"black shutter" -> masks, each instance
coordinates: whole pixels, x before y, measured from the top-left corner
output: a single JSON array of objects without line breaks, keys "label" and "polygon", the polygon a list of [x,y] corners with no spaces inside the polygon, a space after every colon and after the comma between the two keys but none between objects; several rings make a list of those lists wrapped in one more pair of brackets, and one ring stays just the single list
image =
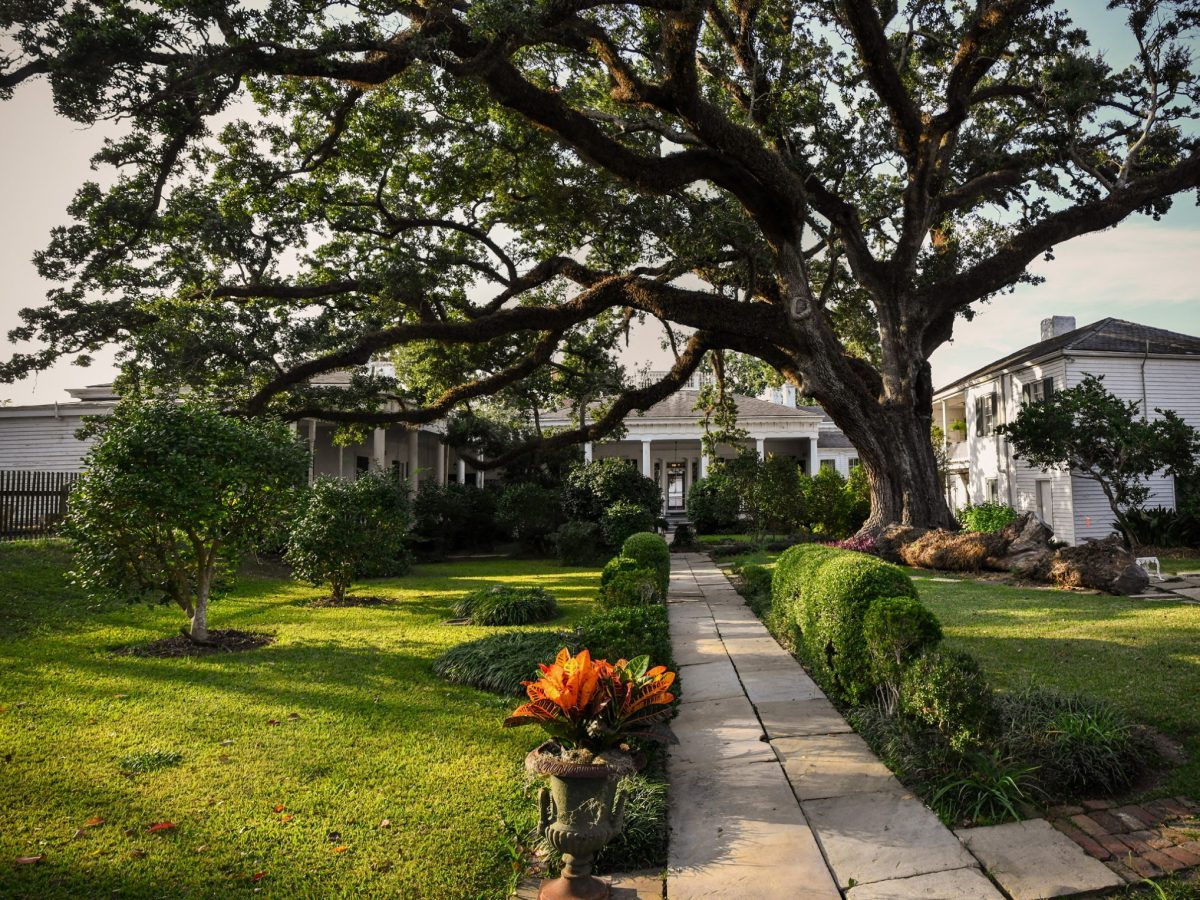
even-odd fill
[{"label": "black shutter", "polygon": [[1031,401],[1031,384],[1024,384],[1022,387],[1022,400],[1023,404],[1029,404]]},{"label": "black shutter", "polygon": [[984,434],[983,403],[983,398],[977,398],[975,406],[976,407],[975,412],[976,426],[975,431],[977,436],[981,436]]},{"label": "black shutter", "polygon": [[1043,379],[1043,399],[1048,400],[1054,395],[1054,380],[1052,376],[1047,378]]}]

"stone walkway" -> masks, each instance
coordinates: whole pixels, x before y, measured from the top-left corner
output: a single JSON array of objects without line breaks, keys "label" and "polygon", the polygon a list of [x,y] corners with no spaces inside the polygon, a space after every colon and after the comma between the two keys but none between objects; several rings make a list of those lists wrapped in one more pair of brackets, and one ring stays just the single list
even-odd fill
[{"label": "stone walkway", "polygon": [[668,766],[671,789],[667,896],[673,900],[699,897],[882,900],[953,897],[962,900],[1004,900],[959,839],[889,773],[790,654],[781,648],[710,559],[700,554],[673,554],[668,608],[675,659],[680,668],[681,710],[672,725],[681,742],[672,748]]}]

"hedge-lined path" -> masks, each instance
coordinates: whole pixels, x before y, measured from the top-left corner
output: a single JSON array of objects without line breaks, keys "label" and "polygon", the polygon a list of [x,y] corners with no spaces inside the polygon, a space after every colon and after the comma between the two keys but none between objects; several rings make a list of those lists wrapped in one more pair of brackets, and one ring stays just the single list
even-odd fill
[{"label": "hedge-lined path", "polygon": [[[1003,900],[1004,896],[982,872],[980,865],[951,831],[894,777],[856,734],[794,658],[781,648],[710,559],[702,554],[673,554],[668,607],[675,658],[680,667],[681,707],[673,726],[680,740],[669,756],[671,838],[666,894],[672,900],[696,897],[771,897],[869,900],[954,897],[963,900]],[[1095,863],[1078,850],[1081,864]]]}]

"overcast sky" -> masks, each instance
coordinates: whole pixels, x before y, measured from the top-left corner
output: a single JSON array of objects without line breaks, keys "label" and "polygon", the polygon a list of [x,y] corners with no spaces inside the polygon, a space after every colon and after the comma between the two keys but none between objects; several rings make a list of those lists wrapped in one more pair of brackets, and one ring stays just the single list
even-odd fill
[{"label": "overcast sky", "polygon": [[[1057,248],[1052,263],[1037,262],[1032,269],[1047,279],[1040,287],[1023,287],[982,307],[972,323],[959,322],[953,342],[938,350],[932,360],[935,384],[941,385],[996,358],[1037,340],[1040,319],[1050,315],[1075,315],[1080,326],[1109,315],[1186,333],[1200,334],[1200,216],[1193,195],[1178,196],[1173,210],[1158,223],[1142,216],[1128,220],[1116,230],[1077,239]],[[102,135],[55,115],[47,84],[39,82],[18,88],[14,99],[0,106],[0,192],[5,208],[0,224],[0,334],[18,324],[18,309],[41,303],[48,285],[39,279],[32,264],[33,253],[45,247],[51,227],[67,223],[66,207],[81,181],[104,174],[89,172],[89,159],[99,146]],[[0,398],[19,404],[65,400],[68,387],[107,381],[112,378],[111,357],[101,354],[93,366],[84,370],[65,362],[15,385],[0,385]],[[1066,4],[1116,65],[1128,57],[1130,41],[1119,19],[1105,13],[1099,0],[1075,0]],[[657,332],[640,334],[624,357],[628,363],[650,362],[655,368],[667,366],[670,357],[658,348]]]}]

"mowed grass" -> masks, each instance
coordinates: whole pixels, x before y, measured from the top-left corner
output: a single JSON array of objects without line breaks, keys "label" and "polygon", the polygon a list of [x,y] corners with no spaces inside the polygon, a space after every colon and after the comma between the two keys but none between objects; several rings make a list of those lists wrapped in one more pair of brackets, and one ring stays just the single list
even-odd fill
[{"label": "mowed grass", "polygon": [[[62,579],[67,553],[53,545],[0,545],[0,895],[37,898],[61,896],[222,897],[260,892],[269,896],[449,898],[502,897],[513,870],[513,836],[534,824],[533,801],[522,792],[524,755],[542,739],[534,730],[500,728],[513,701],[440,681],[429,666],[444,649],[496,629],[444,625],[456,597],[471,589],[496,582],[539,584],[558,597],[564,615],[541,628],[563,628],[588,611],[599,579],[597,570],[563,568],[550,561],[485,560],[422,566],[406,578],[363,583],[357,590],[396,601],[383,606],[339,609],[304,607],[322,591],[278,578],[243,577],[233,595],[214,604],[210,625],[274,632],[276,643],[247,653],[182,659],[152,659],[112,655],[109,649],[175,634],[183,614],[166,606],[93,607]],[[122,774],[130,760],[154,762],[137,774]],[[44,855],[44,862],[19,866],[15,858]],[[177,826],[151,834],[149,827],[164,821]]]},{"label": "mowed grass", "polygon": [[1108,699],[1136,720],[1159,730],[1183,745],[1188,761],[1173,770],[1161,791],[1200,798],[1200,606],[1176,602],[1150,602],[1104,595],[1021,588],[972,582],[945,583],[926,580],[930,573],[912,569],[921,599],[942,622],[948,646],[973,654],[997,688],[1012,689],[1033,683]]}]

